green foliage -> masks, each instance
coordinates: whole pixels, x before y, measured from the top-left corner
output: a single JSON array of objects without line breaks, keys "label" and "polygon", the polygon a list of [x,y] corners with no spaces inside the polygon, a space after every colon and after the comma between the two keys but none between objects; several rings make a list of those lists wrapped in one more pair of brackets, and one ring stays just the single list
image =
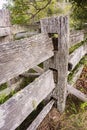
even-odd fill
[{"label": "green foliage", "polygon": [[77,6],[80,7],[80,6],[83,7],[86,5],[87,5],[87,0],[69,0],[72,4]]},{"label": "green foliage", "polygon": [[72,25],[77,29],[81,29],[86,26],[85,24],[87,21],[87,15],[86,11],[87,13],[87,8],[75,7],[74,8],[73,13],[71,17],[72,17]]},{"label": "green foliage", "polygon": [[0,95],[0,104],[4,103],[4,102],[6,99],[6,95],[4,94],[2,95]]},{"label": "green foliage", "polygon": [[69,6],[65,6],[65,8],[62,8],[62,6],[58,5],[58,1],[56,0],[16,0],[12,3],[14,4],[10,4],[10,1],[7,7],[10,9],[11,13],[11,19],[13,24],[21,24],[26,25],[24,24],[29,24],[33,23],[32,24],[40,19],[44,17],[48,17],[53,15],[60,14],[65,12],[65,13],[69,10]]},{"label": "green foliage", "polygon": [[13,89],[10,94],[7,96],[5,93],[0,95],[0,104],[2,104],[6,101],[16,93]]},{"label": "green foliage", "polygon": [[80,106],[83,111],[85,111],[87,108],[87,102],[83,103],[82,102],[81,106]]},{"label": "green foliage", "polygon": [[56,11],[54,7],[55,0],[38,0],[40,1],[33,0],[32,1],[26,0],[15,0],[13,4],[13,6],[9,5],[9,9],[11,10],[12,23],[15,24],[13,23],[22,24],[26,24],[35,23],[33,22],[37,21],[44,16],[48,16],[47,15],[49,16],[55,12],[56,14]]},{"label": "green foliage", "polygon": [[86,14],[87,10],[87,0],[71,0],[72,6],[73,4],[72,8],[71,21],[71,27],[74,27],[76,29],[83,29],[81,28],[86,27],[86,24],[84,23],[87,23],[87,12]]}]

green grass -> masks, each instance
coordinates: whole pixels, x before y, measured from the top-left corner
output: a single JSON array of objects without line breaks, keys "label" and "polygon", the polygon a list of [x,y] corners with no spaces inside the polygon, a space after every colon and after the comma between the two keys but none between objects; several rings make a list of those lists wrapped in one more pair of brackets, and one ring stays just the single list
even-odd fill
[{"label": "green grass", "polygon": [[61,127],[62,127],[61,130],[87,130],[87,102],[85,102],[85,103],[80,100],[74,96],[72,95],[68,95],[66,103],[66,107],[65,112],[62,116]]},{"label": "green grass", "polygon": [[11,92],[7,97],[6,94],[4,94],[0,95],[0,105],[4,103],[5,102],[16,93],[15,91],[11,91]]},{"label": "green grass", "polygon": [[7,88],[7,83],[3,83],[5,84],[0,85],[0,91],[1,91]]}]

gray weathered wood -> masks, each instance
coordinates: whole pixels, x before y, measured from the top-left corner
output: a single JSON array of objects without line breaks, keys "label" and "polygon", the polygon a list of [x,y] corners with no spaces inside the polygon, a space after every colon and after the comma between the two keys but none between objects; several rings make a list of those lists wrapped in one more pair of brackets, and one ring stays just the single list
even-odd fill
[{"label": "gray weathered wood", "polygon": [[72,69],[74,69],[74,68],[77,64],[77,62],[78,64],[81,59],[82,57],[83,59],[83,57],[87,52],[87,43],[86,43],[77,49],[71,54],[70,53],[69,59],[69,63],[72,64]]},{"label": "gray weathered wood", "polygon": [[29,72],[19,75],[22,77],[36,77],[40,76],[40,73],[27,73]]},{"label": "gray weathered wood", "polygon": [[73,87],[69,85],[67,87],[69,93],[72,94],[81,100],[85,102],[87,102],[87,95],[86,95],[80,91]]},{"label": "gray weathered wood", "polygon": [[36,130],[37,128],[46,116],[49,112],[51,109],[54,103],[54,101],[52,99],[43,109],[40,113],[32,123],[27,130]]},{"label": "gray weathered wood", "polygon": [[[77,69],[77,71],[73,76],[72,80],[69,81],[68,86],[75,87],[76,83],[76,82],[80,76],[82,72],[84,66],[83,65],[81,66]],[[68,96],[69,92],[67,89],[67,94]]]},{"label": "gray weathered wood", "polygon": [[83,32],[79,30],[80,31],[75,31],[72,33],[73,32],[70,33],[69,42],[70,46],[77,45],[75,44],[79,43],[84,40],[84,33]]},{"label": "gray weathered wood", "polygon": [[12,79],[14,77],[18,76],[18,75],[23,73],[31,68],[35,67],[37,65],[46,60],[54,55],[53,50],[52,41],[47,35],[43,34],[41,34],[28,38],[22,40],[12,41],[14,42],[2,43],[0,45],[0,84],[6,82],[8,80]]},{"label": "gray weathered wood", "polygon": [[5,27],[7,28],[0,28],[0,37],[7,36],[11,34],[11,32],[10,27]]},{"label": "gray weathered wood", "polygon": [[80,76],[82,72],[84,65],[83,65],[77,69],[77,71],[73,76],[72,80],[70,81],[70,85],[72,85],[73,86],[76,82]]},{"label": "gray weathered wood", "polygon": [[[18,34],[24,32],[30,32],[28,34],[32,35],[34,33],[35,35],[38,31],[39,32],[40,27],[40,23],[35,23],[37,24],[33,23],[35,24],[25,25],[13,25],[12,28],[13,36],[14,34]],[[18,35],[16,35],[16,36],[17,36]]]},{"label": "gray weathered wood", "polygon": [[3,9],[1,10],[0,11],[0,27],[7,27],[11,26],[10,19],[10,15],[8,10],[4,9]]},{"label": "gray weathered wood", "polygon": [[0,129],[3,130],[13,130],[17,128],[24,120],[37,106],[40,102],[46,98],[49,93],[51,93],[51,92],[55,87],[55,86],[53,78],[53,72],[49,70],[43,74],[33,82],[27,86],[22,90],[20,91],[7,101],[7,102],[0,106]]},{"label": "gray weathered wood", "polygon": [[9,86],[5,89],[1,91],[0,92],[0,96],[4,96],[2,95],[8,96],[12,93],[10,92],[18,91],[19,90],[21,86],[20,85],[23,81],[22,77],[19,81],[13,84],[10,84],[10,86],[8,85]]},{"label": "gray weathered wood", "polygon": [[32,32],[26,31],[28,32],[20,32],[16,34],[15,33],[14,39],[18,39],[30,37],[34,35],[40,34],[36,31],[37,32]]},{"label": "gray weathered wood", "polygon": [[42,67],[36,66],[32,68],[34,69],[32,70],[34,70],[39,73],[42,74],[44,71],[44,69],[40,68]]},{"label": "gray weathered wood", "polygon": [[50,68],[54,70],[55,72],[55,76],[57,80],[56,88],[54,94],[58,99],[57,103],[57,107],[61,113],[62,112],[63,112],[65,107],[66,97],[67,80],[67,74],[68,70],[67,72],[68,64],[68,49],[69,33],[69,27],[68,18],[67,16],[63,17],[65,16],[60,16],[58,17],[54,17],[43,19],[41,21],[41,31],[45,33],[57,33],[58,35],[58,41],[57,45],[58,49],[57,47],[54,54],[54,57],[50,59],[50,60],[45,63],[44,62],[45,66],[46,69]]},{"label": "gray weathered wood", "polygon": [[41,31],[45,33],[58,33],[58,29],[57,26],[59,17],[58,16],[54,17],[55,16],[48,18],[47,18],[40,20],[41,26]]},{"label": "gray weathered wood", "polygon": [[76,74],[74,76],[71,82],[68,84],[67,89],[67,95],[70,94],[72,94],[81,100],[85,102],[87,102],[87,95],[86,95],[80,91],[75,88],[76,85],[75,84],[78,78],[79,78],[83,68],[83,64],[79,69],[78,67],[78,70]]},{"label": "gray weathered wood", "polygon": [[[0,44],[4,42],[7,42],[12,40],[12,36],[11,27],[10,19],[10,15],[8,10],[0,10]],[[8,84],[9,85],[10,85],[10,81],[6,83]]]},{"label": "gray weathered wood", "polygon": [[12,41],[13,40],[13,36],[11,35],[7,35],[9,36],[1,37],[0,38],[0,44],[5,42]]}]

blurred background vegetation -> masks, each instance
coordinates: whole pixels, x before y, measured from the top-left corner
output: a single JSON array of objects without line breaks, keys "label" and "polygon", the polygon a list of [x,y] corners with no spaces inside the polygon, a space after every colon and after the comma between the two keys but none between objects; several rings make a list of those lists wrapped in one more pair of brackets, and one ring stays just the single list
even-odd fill
[{"label": "blurred background vegetation", "polygon": [[86,27],[87,25],[87,0],[8,0],[8,4],[5,5],[6,8],[10,8],[9,9],[11,13],[11,18],[12,24],[15,24],[28,25],[32,24],[38,21],[42,18],[47,17],[54,15],[56,15],[65,14],[70,16],[70,27],[76,29],[81,29]]}]

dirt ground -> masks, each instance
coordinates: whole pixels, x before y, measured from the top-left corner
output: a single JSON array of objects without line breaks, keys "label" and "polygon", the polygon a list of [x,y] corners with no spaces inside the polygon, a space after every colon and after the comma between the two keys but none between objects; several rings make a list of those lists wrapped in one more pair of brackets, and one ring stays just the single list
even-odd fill
[{"label": "dirt ground", "polygon": [[[52,108],[51,110],[40,125],[37,130],[87,130],[87,103],[84,103],[80,101],[80,100],[75,97],[71,95],[70,94],[67,100],[66,107],[66,108],[65,112],[61,115],[60,114],[57,110],[56,108]],[[76,85],[77,89],[78,89],[85,93],[86,95],[87,93],[87,66],[85,67],[84,68],[80,77],[77,81]]]}]

